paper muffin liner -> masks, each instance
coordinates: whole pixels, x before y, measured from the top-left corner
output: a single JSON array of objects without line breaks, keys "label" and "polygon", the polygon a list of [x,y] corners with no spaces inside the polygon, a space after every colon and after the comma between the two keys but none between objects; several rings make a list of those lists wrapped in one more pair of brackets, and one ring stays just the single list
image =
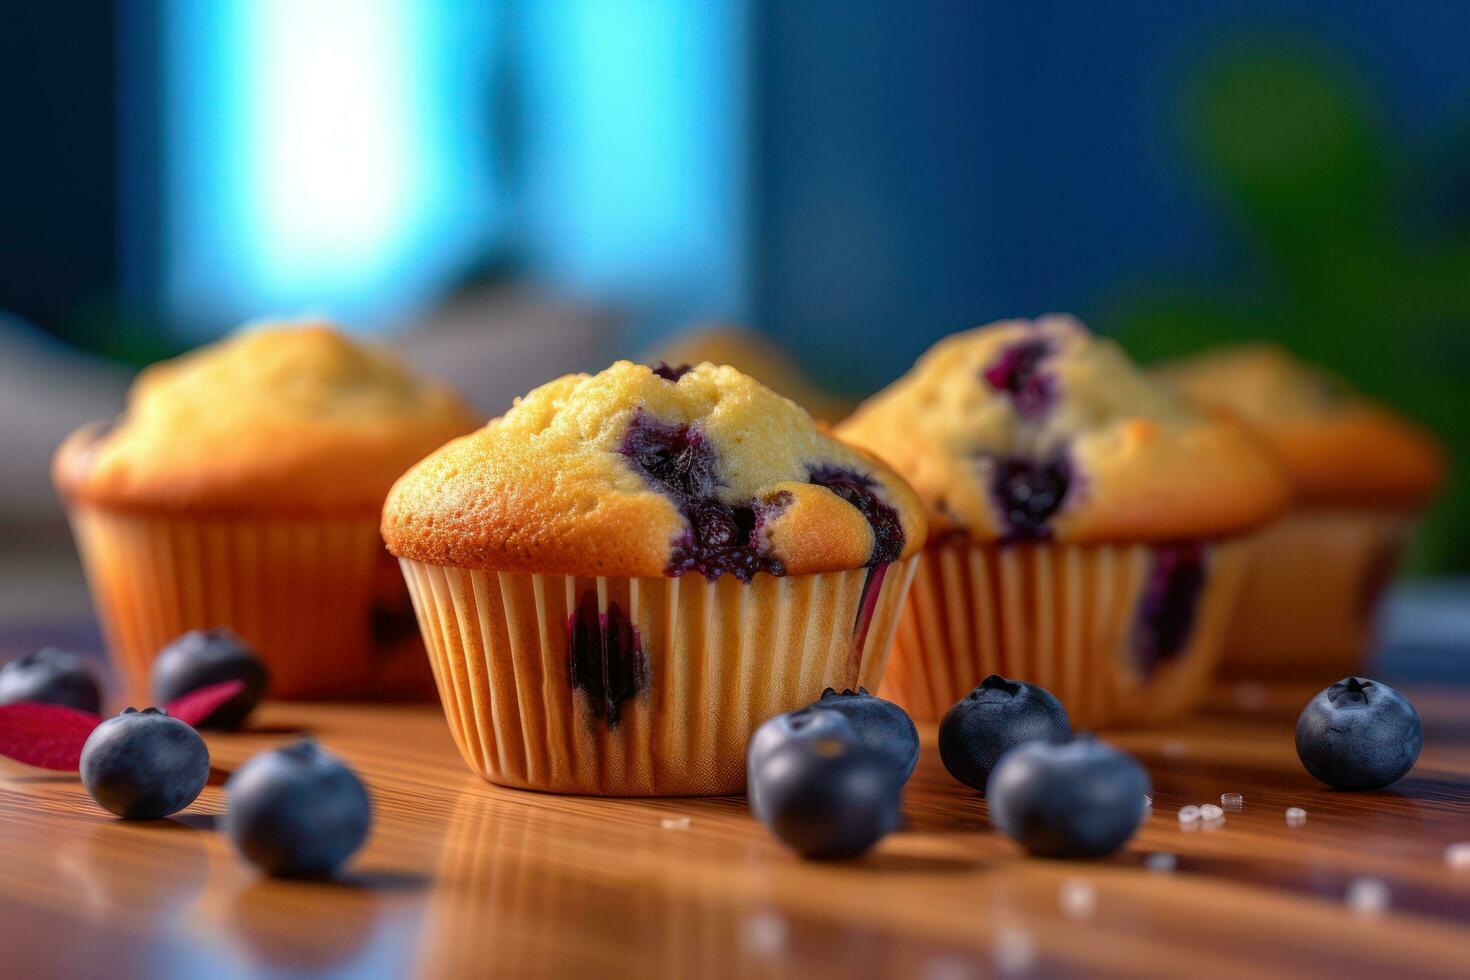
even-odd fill
[{"label": "paper muffin liner", "polygon": [[923,551],[900,622],[882,694],[904,706],[916,720],[935,721],[985,677],[994,674],[1039,684],[1054,693],[1066,707],[1075,729],[1156,722],[1180,715],[1196,704],[1212,679],[1245,564],[1246,540],[1150,545],[1091,545],[1052,543],[980,545],[958,538],[930,543]]},{"label": "paper muffin liner", "polygon": [[1335,510],[1293,512],[1260,534],[1253,542],[1237,611],[1227,632],[1222,670],[1233,675],[1319,677],[1325,682],[1360,669],[1370,650],[1378,601],[1397,571],[1418,516],[1399,512]]},{"label": "paper muffin liner", "polygon": [[433,695],[408,595],[372,519],[308,520],[217,518],[117,512],[81,505],[72,507],[70,517],[104,635],[121,681],[134,703],[149,702],[149,667],[160,648],[188,630],[224,627],[234,630],[260,653],[270,673],[269,692],[272,697],[391,696]]},{"label": "paper muffin liner", "polygon": [[816,700],[825,687],[877,689],[915,560],[868,569],[785,577],[758,575],[747,585],[735,579],[570,577],[482,571],[401,561],[419,619],[447,720],[463,756],[473,770],[499,785],[557,792],[624,796],[709,795],[739,792],[745,784],[745,748],[754,729],[769,717]]}]

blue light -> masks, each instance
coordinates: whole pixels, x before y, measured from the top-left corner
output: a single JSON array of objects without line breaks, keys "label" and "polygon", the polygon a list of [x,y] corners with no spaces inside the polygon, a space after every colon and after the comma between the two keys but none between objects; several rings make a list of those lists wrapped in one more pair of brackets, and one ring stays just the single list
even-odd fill
[{"label": "blue light", "polygon": [[491,169],[490,44],[495,26],[488,3],[466,0],[210,0],[165,0],[163,23],[163,293],[172,319],[184,333],[209,335],[246,318],[316,311],[368,328],[383,328],[412,315],[497,236],[500,216]]}]

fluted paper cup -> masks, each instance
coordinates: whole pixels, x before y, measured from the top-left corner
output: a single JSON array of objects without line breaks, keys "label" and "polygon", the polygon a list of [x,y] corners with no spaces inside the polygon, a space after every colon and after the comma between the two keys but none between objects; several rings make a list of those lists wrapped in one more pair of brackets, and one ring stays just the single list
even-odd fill
[{"label": "fluted paper cup", "polygon": [[1393,512],[1353,511],[1307,511],[1292,513],[1261,533],[1253,544],[1237,612],[1227,633],[1222,670],[1235,675],[1319,677],[1325,682],[1360,670],[1371,646],[1377,602],[1395,574],[1416,522],[1416,515]]},{"label": "fluted paper cup", "polygon": [[391,558],[383,548],[376,519],[302,520],[140,514],[75,505],[69,516],[112,660],[131,700],[149,702],[149,669],[161,647],[188,630],[224,627],[234,630],[260,653],[269,669],[271,697],[401,696],[432,691],[409,599]]},{"label": "fluted paper cup", "polygon": [[711,795],[737,792],[743,788],[745,747],[753,730],[770,716],[813,702],[826,687],[877,689],[915,559],[875,568],[789,577],[758,575],[747,585],[727,575],[713,582],[700,578],[590,578],[479,571],[401,560],[452,734],[470,768],[493,782],[514,787],[569,793],[628,796]]},{"label": "fluted paper cup", "polygon": [[900,622],[882,694],[904,706],[916,720],[935,721],[985,677],[995,674],[1036,683],[1053,692],[1067,708],[1075,729],[1161,721],[1189,711],[1204,693],[1215,672],[1226,626],[1236,599],[1246,553],[1244,541],[1151,545],[1077,545],[1047,542],[982,546],[954,537],[925,547]]}]

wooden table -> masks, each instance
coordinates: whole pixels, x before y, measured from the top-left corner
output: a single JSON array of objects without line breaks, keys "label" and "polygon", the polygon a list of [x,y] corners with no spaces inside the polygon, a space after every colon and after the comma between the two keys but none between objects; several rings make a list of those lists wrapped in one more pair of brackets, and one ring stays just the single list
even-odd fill
[{"label": "wooden table", "polygon": [[[1317,787],[1294,758],[1291,723],[1309,691],[1223,687],[1216,712],[1168,730],[1114,735],[1146,764],[1154,780],[1154,812],[1125,853],[1096,863],[1028,860],[989,827],[983,800],[951,780],[938,762],[932,728],[905,798],[906,826],[866,859],[843,864],[806,863],[789,855],[750,818],[740,798],[635,801],[557,797],[500,789],[480,782],[463,767],[434,706],[267,705],[247,733],[208,736],[215,766],[224,771],[306,729],[359,768],[375,799],[376,821],[372,839],[340,883],[306,883],[263,880],[235,856],[213,824],[226,803],[217,779],[191,809],[169,821],[125,824],[96,809],[74,778],[0,763],[0,972],[7,976],[463,976],[913,976],[943,980],[1008,972],[1037,974],[1466,975],[1470,970],[1470,873],[1446,865],[1445,845],[1470,838],[1470,689],[1410,690],[1427,722],[1426,749],[1416,771],[1390,792],[1346,795]],[[1216,830],[1182,831],[1175,814],[1183,804],[1216,801],[1224,791],[1245,794],[1245,809]],[[1350,910],[1343,898],[1357,877],[1382,880],[1392,907],[1378,914]],[[1292,830],[1282,816],[1289,805],[1305,808],[1308,822]],[[1150,870],[1149,855],[1175,855],[1176,870]]]}]

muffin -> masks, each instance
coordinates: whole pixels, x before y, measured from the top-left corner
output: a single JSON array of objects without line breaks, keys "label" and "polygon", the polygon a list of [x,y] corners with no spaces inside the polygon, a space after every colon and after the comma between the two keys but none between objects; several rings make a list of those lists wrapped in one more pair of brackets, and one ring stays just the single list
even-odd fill
[{"label": "muffin", "polygon": [[385,351],[351,342],[327,324],[264,325],[141,372],[129,394],[125,412],[113,423],[87,426],[68,437],[56,454],[52,473],[68,510],[110,652],[131,699],[147,700],[149,666],[163,645],[191,629],[226,627],[243,636],[268,662],[273,697],[431,692],[410,602],[376,531],[382,503],[392,482],[422,456],[479,423],[453,391],[413,376]]},{"label": "muffin", "polygon": [[921,719],[934,720],[992,672],[1041,684],[1063,700],[1076,727],[1157,721],[1192,707],[1209,683],[1241,576],[1248,533],[1281,511],[1288,497],[1284,474],[1251,432],[1235,423],[1210,418],[1194,410],[1131,363],[1119,348],[1069,317],[1053,315],[1033,321],[1006,321],[948,337],[925,354],[908,374],[868,401],[837,429],[840,437],[876,453],[910,481],[930,515],[930,532],[902,618],[883,692]]},{"label": "muffin", "polygon": [[876,688],[926,524],[916,497],[890,469],[819,430],[804,410],[730,367],[657,368],[620,361],[597,375],[568,375],[538,388],[480,431],[451,443],[404,474],[388,496],[381,527],[389,550],[402,559],[450,727],[470,768],[496,783],[524,788],[605,795],[697,795],[736,792],[744,785],[744,753],[751,731],[769,716],[816,700],[824,688]]},{"label": "muffin", "polygon": [[1295,495],[1289,515],[1262,535],[1253,551],[1239,609],[1227,634],[1224,664],[1229,671],[1268,674],[1338,676],[1356,671],[1369,648],[1377,600],[1393,576],[1417,519],[1444,480],[1444,458],[1432,436],[1411,422],[1358,393],[1331,374],[1302,363],[1278,347],[1262,344],[1219,350],[1163,366],[1159,374],[1201,407],[1234,415],[1256,428],[1282,459]]}]

